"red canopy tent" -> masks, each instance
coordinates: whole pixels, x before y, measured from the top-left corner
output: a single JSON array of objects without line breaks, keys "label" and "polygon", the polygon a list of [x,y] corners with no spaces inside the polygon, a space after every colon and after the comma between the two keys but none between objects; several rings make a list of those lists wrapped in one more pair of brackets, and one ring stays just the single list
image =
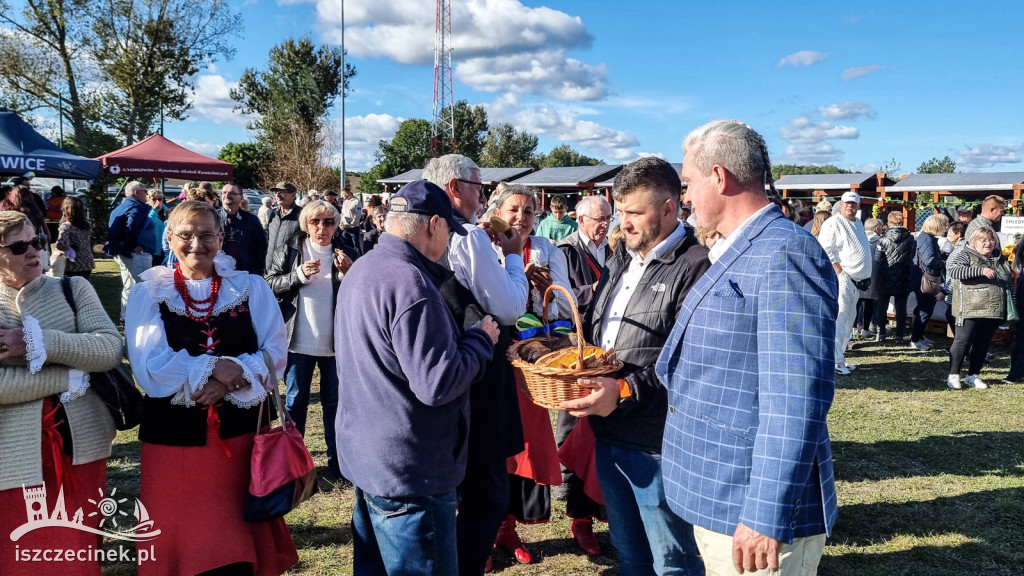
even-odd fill
[{"label": "red canopy tent", "polygon": [[155,134],[141,141],[97,158],[102,164],[104,172],[114,177],[129,177],[175,178],[189,180],[203,180],[226,181],[233,180],[233,167],[231,163],[208,157],[180,146],[158,134]]}]

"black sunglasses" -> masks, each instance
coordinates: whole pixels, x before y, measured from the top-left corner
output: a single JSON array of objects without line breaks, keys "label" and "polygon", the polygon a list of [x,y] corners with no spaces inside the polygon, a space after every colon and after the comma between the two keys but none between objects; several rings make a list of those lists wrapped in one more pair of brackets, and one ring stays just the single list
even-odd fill
[{"label": "black sunglasses", "polygon": [[30,246],[39,251],[43,251],[47,245],[46,239],[42,236],[38,236],[29,241],[20,241],[12,243],[8,245],[0,245],[0,248],[6,248],[11,251],[12,255],[19,256],[25,254]]}]

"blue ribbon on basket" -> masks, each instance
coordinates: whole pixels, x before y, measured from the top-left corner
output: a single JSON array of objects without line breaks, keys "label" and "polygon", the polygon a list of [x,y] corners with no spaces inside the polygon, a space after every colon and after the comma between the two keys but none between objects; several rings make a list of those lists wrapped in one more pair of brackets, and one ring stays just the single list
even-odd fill
[{"label": "blue ribbon on basket", "polygon": [[542,324],[540,320],[532,314],[525,314],[516,321],[516,327],[518,331],[517,336],[517,340],[524,340],[539,335],[554,332],[565,334],[571,334],[572,330],[572,323],[562,320],[552,322],[548,324]]}]

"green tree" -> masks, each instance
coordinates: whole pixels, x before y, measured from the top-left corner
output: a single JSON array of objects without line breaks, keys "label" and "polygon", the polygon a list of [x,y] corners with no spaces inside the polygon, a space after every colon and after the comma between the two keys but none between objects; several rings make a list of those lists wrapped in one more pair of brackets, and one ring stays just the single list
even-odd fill
[{"label": "green tree", "polygon": [[947,155],[941,159],[934,157],[924,162],[918,167],[917,172],[923,174],[955,173],[956,169],[956,162]]},{"label": "green tree", "polygon": [[218,159],[232,163],[234,167],[234,182],[243,188],[258,188],[259,175],[263,172],[268,153],[265,147],[260,142],[251,142],[241,143],[229,142],[219,152]]},{"label": "green tree", "polygon": [[[237,89],[231,91],[231,97],[238,103],[235,109],[243,113],[257,115],[248,127],[254,130],[271,143],[282,132],[289,129],[293,121],[301,121],[308,129],[315,129],[342,91],[342,50],[324,45],[316,48],[308,37],[297,40],[289,39],[271,49],[266,70],[246,69],[241,76]],[[351,65],[345,65],[344,84],[347,93],[350,79],[357,73]]]},{"label": "green tree", "polygon": [[557,167],[590,166],[605,164],[602,160],[583,155],[567,144],[563,144],[552,149],[546,156],[542,156],[540,160],[540,168]]},{"label": "green tree", "polygon": [[233,36],[242,26],[241,16],[231,8],[228,0],[207,0],[201,3],[190,0],[92,0],[99,8],[92,23],[97,49],[94,54],[100,68],[112,85],[101,98],[100,111],[104,124],[114,129],[129,143],[145,138],[154,132],[162,114],[168,119],[183,120],[191,106],[195,75],[209,64],[221,57],[229,60],[234,54]]},{"label": "green tree", "polygon": [[475,161],[479,160],[483,148],[484,138],[488,130],[488,123],[486,111],[481,105],[471,106],[464,100],[460,100],[454,106],[454,121],[456,152],[466,156]]},{"label": "green tree", "polygon": [[772,175],[776,181],[784,175],[832,174],[847,174],[852,173],[848,170],[839,168],[833,165],[815,166],[810,166],[786,164],[780,164],[772,166]]},{"label": "green tree", "polygon": [[391,141],[380,140],[375,155],[376,164],[363,177],[360,183],[360,190],[365,193],[377,193],[383,191],[383,186],[377,183],[378,179],[391,177],[412,169],[423,168],[431,157],[430,141],[431,131],[431,123],[423,119],[410,119],[402,122]]},{"label": "green tree", "polygon": [[0,0],[0,23],[5,25],[6,33],[18,39],[0,43],[0,77],[11,89],[11,96],[4,98],[4,104],[20,114],[42,109],[57,111],[69,122],[76,144],[91,153],[104,153],[89,140],[105,128],[113,129],[129,143],[149,134],[159,116],[161,104],[167,117],[182,119],[189,106],[196,73],[221,57],[231,57],[233,50],[228,37],[240,27],[240,16],[231,10],[227,0],[212,0],[203,3],[187,0],[24,0],[20,11]]},{"label": "green tree", "polygon": [[536,166],[536,160],[534,154],[538,144],[538,137],[525,131],[521,132],[509,123],[501,123],[488,130],[478,164],[483,167],[525,167]]}]

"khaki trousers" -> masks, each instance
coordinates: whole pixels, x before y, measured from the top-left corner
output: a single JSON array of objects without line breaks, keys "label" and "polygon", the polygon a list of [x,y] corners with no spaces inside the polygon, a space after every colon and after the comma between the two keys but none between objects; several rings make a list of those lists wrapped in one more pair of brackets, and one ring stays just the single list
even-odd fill
[{"label": "khaki trousers", "polygon": [[[824,534],[794,539],[792,544],[782,543],[779,556],[779,570],[775,572],[766,569],[753,572],[745,572],[744,575],[765,576],[815,576],[824,548],[826,538]],[[694,526],[694,534],[698,549],[704,563],[707,576],[737,576],[738,574],[733,564],[732,553],[733,536],[714,532],[698,526]]]}]

